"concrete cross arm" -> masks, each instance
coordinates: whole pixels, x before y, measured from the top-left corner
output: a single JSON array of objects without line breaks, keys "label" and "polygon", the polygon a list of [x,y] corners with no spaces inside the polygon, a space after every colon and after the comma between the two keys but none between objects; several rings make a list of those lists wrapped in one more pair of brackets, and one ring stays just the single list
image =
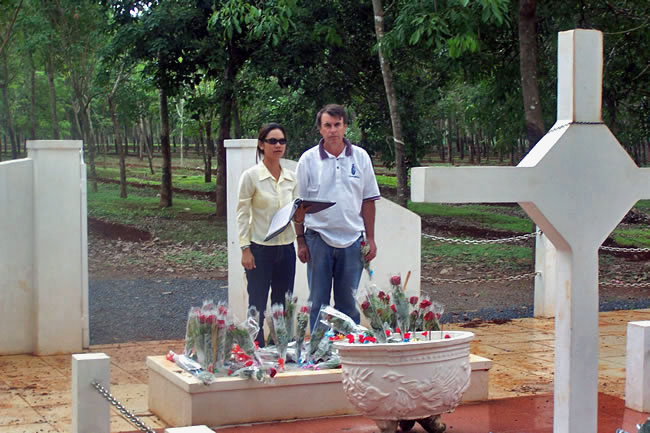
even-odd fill
[{"label": "concrete cross arm", "polygon": [[638,178],[637,185],[638,190],[640,199],[650,199],[650,168],[639,168],[639,174]]},{"label": "concrete cross arm", "polygon": [[534,169],[522,167],[419,167],[411,169],[411,199],[416,202],[460,203],[479,202],[493,203],[498,202],[516,202],[529,201],[536,185]]}]

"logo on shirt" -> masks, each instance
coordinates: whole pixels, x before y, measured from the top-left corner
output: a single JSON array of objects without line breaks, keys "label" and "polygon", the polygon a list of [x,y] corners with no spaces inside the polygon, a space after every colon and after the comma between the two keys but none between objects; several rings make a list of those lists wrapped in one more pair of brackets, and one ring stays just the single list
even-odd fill
[{"label": "logo on shirt", "polygon": [[359,178],[359,175],[357,173],[358,171],[354,163],[353,163],[351,167],[351,170],[350,177]]}]

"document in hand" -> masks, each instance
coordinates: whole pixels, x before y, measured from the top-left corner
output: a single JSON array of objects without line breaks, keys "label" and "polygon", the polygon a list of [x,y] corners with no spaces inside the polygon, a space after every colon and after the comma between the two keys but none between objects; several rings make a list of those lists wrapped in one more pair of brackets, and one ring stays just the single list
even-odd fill
[{"label": "document in hand", "polygon": [[290,223],[295,213],[300,205],[304,204],[305,207],[309,207],[306,213],[316,213],[321,211],[334,205],[335,202],[313,199],[305,200],[297,198],[276,212],[272,219],[271,223],[264,240],[267,241],[273,238],[282,232]]}]

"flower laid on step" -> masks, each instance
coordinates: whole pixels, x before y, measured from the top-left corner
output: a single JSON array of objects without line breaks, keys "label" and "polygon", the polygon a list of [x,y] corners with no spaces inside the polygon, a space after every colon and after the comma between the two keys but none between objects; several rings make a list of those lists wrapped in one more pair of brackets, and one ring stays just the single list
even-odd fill
[{"label": "flower laid on step", "polygon": [[288,331],[287,330],[287,322],[285,319],[285,314],[284,305],[280,304],[273,304],[270,311],[273,327],[275,333],[274,337],[278,351],[282,360],[286,361],[287,348],[290,340]]}]

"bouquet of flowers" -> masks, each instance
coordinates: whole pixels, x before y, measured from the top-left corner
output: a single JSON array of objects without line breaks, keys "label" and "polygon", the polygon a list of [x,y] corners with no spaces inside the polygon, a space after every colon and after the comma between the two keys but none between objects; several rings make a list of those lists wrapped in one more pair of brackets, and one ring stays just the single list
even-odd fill
[{"label": "bouquet of flowers", "polygon": [[213,348],[215,353],[214,362],[215,362],[213,370],[224,367],[226,356],[226,339],[227,335],[226,319],[228,312],[226,305],[222,302],[217,306],[216,325],[216,331],[213,337],[215,343]]},{"label": "bouquet of flowers", "polygon": [[197,359],[196,346],[197,346],[200,334],[200,307],[192,307],[188,314],[188,319],[186,327],[185,346],[184,351],[184,355],[196,361]]},{"label": "bouquet of flowers", "polygon": [[305,338],[307,327],[309,323],[309,316],[311,308],[311,303],[307,303],[306,305],[301,306],[297,314],[296,323],[297,323],[296,334],[296,362],[300,362],[301,358],[302,350],[303,343]]},{"label": "bouquet of flowers", "polygon": [[298,299],[291,294],[287,292],[285,295],[285,306],[284,310],[285,314],[285,320],[286,328],[288,336],[288,340],[291,341],[294,339],[294,319],[297,301]]},{"label": "bouquet of flowers", "polygon": [[369,279],[372,280],[373,273],[374,273],[372,269],[370,267],[370,262],[366,260],[366,256],[370,250],[370,247],[368,243],[364,240],[362,240],[360,246],[361,244],[361,256],[360,258],[363,264],[364,268],[368,273]]},{"label": "bouquet of flowers", "polygon": [[408,331],[409,321],[409,303],[403,290],[401,284],[401,278],[398,274],[390,278],[390,283],[392,287],[393,305],[391,305],[391,309],[395,314],[396,330],[400,333],[403,339],[405,333]]},{"label": "bouquet of flowers", "polygon": [[286,360],[286,354],[289,341],[290,341],[285,318],[284,306],[280,304],[273,304],[271,307],[271,316],[275,333],[274,339],[281,359]]}]

